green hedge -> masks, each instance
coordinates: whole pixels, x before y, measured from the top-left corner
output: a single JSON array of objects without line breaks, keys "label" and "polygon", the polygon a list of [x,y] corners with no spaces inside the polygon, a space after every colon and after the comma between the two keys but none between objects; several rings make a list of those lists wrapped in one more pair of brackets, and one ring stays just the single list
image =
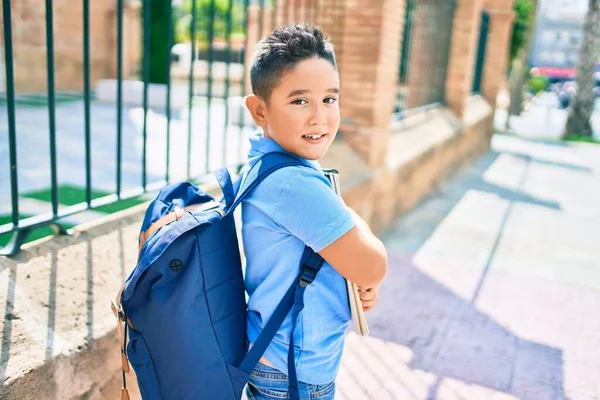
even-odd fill
[{"label": "green hedge", "polygon": [[546,88],[549,84],[549,79],[546,77],[541,76],[539,77],[534,77],[529,79],[527,83],[528,86],[532,92],[536,94],[546,89]]}]

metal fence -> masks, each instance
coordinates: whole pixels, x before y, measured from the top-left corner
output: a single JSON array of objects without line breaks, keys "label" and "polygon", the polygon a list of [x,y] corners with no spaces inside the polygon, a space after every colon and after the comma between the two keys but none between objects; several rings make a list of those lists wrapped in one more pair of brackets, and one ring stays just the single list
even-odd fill
[{"label": "metal fence", "polygon": [[482,11],[481,18],[480,29],[478,47],[477,52],[475,69],[474,73],[473,90],[472,88],[473,93],[480,93],[482,81],[484,64],[489,30],[490,16],[487,11]]},{"label": "metal fence", "polygon": [[[210,178],[208,173],[222,166],[239,167],[243,161],[249,136],[256,129],[243,104],[243,97],[248,91],[246,64],[248,60],[247,46],[282,23],[296,21],[315,21],[328,6],[325,0],[114,0],[114,78],[104,91],[92,78],[94,47],[90,41],[91,24],[102,17],[94,14],[95,2],[82,0],[81,31],[82,66],[80,75],[83,91],[74,94],[57,91],[55,63],[62,61],[55,51],[56,39],[54,0],[44,0],[45,20],[35,21],[45,27],[46,38],[47,88],[46,92],[25,95],[16,92],[13,35],[15,24],[12,13],[18,1],[4,0],[2,4],[5,79],[0,96],[0,110],[5,107],[7,119],[0,118],[0,145],[6,142],[8,150],[7,160],[0,158],[0,166],[4,171],[0,171],[0,255],[14,255],[26,240],[51,228],[55,233],[69,233],[69,219],[75,220],[85,212],[119,208],[119,204],[145,201],[144,195],[155,191],[176,180],[190,180],[198,183]],[[127,69],[129,61],[124,38],[128,30],[127,7],[142,5],[133,18],[141,17],[140,35],[141,55],[137,76],[131,76]],[[45,189],[46,211],[30,210],[25,193],[41,184]],[[66,175],[78,173],[78,201],[64,199],[63,185],[74,185]],[[156,70],[166,70],[166,78],[161,84],[156,83]],[[115,97],[110,104],[100,102],[107,91]],[[76,103],[65,108],[64,99]]]},{"label": "metal fence", "polygon": [[[243,61],[246,55],[246,47],[237,48],[238,56],[235,65],[232,47],[232,31],[245,45],[249,0],[200,0],[179,2],[180,6],[175,7],[172,1],[165,1],[166,23],[162,26],[167,55],[175,42],[175,22],[189,21],[189,38],[197,38],[191,41],[189,65],[179,67],[187,70],[187,109],[173,110],[173,64],[170,56],[165,57],[161,65],[150,52],[156,36],[151,36],[157,1],[142,0],[142,54],[139,79],[143,82],[141,101],[137,107],[125,103],[126,92],[131,84],[124,75],[124,10],[127,0],[116,0],[116,59],[114,120],[100,122],[111,127],[110,133],[95,137],[96,107],[106,115],[108,105],[96,106],[90,71],[94,49],[90,44],[90,0],[83,0],[82,29],[82,47],[83,69],[79,78],[84,82],[81,97],[81,126],[69,126],[66,139],[61,129],[57,129],[57,121],[70,112],[62,110],[55,84],[55,57],[55,29],[53,0],[45,0],[45,23],[47,74],[47,90],[41,103],[47,110],[26,110],[21,107],[24,97],[15,92],[15,62],[13,40],[14,21],[12,13],[17,1],[3,0],[2,5],[5,72],[5,93],[2,100],[6,110],[6,127],[0,139],[8,142],[8,173],[1,172],[2,193],[10,189],[10,197],[2,197],[2,203],[10,203],[10,209],[0,221],[0,236],[12,235],[9,242],[0,244],[0,254],[7,255],[15,254],[31,232],[43,227],[51,227],[55,232],[68,233],[69,224],[62,222],[78,213],[121,202],[158,189],[175,179],[202,180],[208,172],[223,165],[234,166],[241,162],[244,148],[241,143],[252,128],[244,113],[240,96],[246,92],[247,84]],[[37,178],[49,190],[48,212],[32,212],[23,207],[23,191],[27,189],[28,165],[36,153],[42,156],[36,168],[49,170],[49,179]],[[60,196],[64,181],[61,176],[63,172],[67,175],[75,169],[84,171],[81,187],[83,198],[75,204],[67,204]],[[112,156],[112,190],[102,190],[103,195],[98,195],[98,185],[106,184],[106,175],[94,169],[94,161],[108,162],[100,148],[110,146]],[[57,141],[80,140],[83,147],[70,149],[76,160],[66,166],[60,163]],[[18,121],[32,114],[47,114],[46,124],[37,126],[35,135],[23,132]],[[138,165],[131,167],[135,159],[124,146],[126,139],[132,142],[141,141],[141,152]],[[150,83],[151,68],[168,70],[166,82],[158,86]],[[137,110],[142,124],[133,134],[128,133],[133,123],[126,118]],[[230,95],[233,70],[239,75],[236,97]],[[221,59],[215,62],[217,34],[224,44],[219,50]],[[172,164],[185,158],[185,168],[175,171]],[[220,78],[219,93],[215,87],[215,75],[218,71],[225,75]],[[46,149],[34,143],[47,141],[49,145]],[[161,143],[149,150],[149,140]],[[158,96],[163,106],[152,105]],[[202,53],[204,64],[199,59],[196,53]],[[49,163],[44,159],[49,152]]]},{"label": "metal fence", "polygon": [[453,20],[456,4],[454,0],[441,1],[419,0],[407,0],[406,5],[404,29],[401,54],[395,112],[398,118],[417,111],[438,106],[444,103],[445,85],[450,44],[452,34]]},{"label": "metal fence", "polygon": [[[66,222],[89,211],[96,211],[135,200],[176,180],[204,181],[210,171],[222,166],[238,167],[243,160],[249,136],[255,127],[241,100],[248,88],[246,65],[248,60],[247,46],[280,24],[293,21],[319,21],[322,15],[332,38],[340,40],[344,27],[336,19],[346,5],[342,0],[141,0],[141,56],[138,76],[132,76],[124,38],[130,30],[125,12],[136,0],[115,0],[113,80],[104,91],[92,76],[95,47],[91,44],[92,7],[100,3],[82,0],[81,31],[82,66],[80,76],[82,92],[73,94],[56,91],[56,61],[61,62],[60,53],[55,52],[55,29],[53,0],[44,0],[45,20],[38,23],[45,27],[46,89],[44,93],[25,96],[16,92],[12,9],[18,1],[4,0],[2,6],[4,49],[4,96],[0,96],[0,110],[5,109],[7,118],[0,118],[0,146],[0,175],[0,254],[15,254],[33,231],[50,227],[56,232],[67,233],[73,224]],[[407,0],[406,22],[402,47],[396,113],[400,118],[409,112],[443,103],[455,1]],[[46,190],[44,211],[29,209],[28,192],[41,184]],[[66,201],[63,189],[76,181],[80,196]],[[165,82],[157,83],[156,71],[166,70]],[[114,97],[111,103],[101,102],[107,92]],[[157,47],[168,55],[162,57],[155,51]],[[26,109],[36,103],[37,110]],[[164,21],[156,26],[156,18]],[[10,242],[2,242],[9,234]]]}]

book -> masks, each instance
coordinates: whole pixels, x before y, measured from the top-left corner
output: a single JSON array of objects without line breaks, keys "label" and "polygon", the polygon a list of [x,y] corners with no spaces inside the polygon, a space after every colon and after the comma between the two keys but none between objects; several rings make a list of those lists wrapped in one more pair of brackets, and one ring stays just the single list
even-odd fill
[{"label": "book", "polygon": [[[346,279],[348,297],[349,305],[353,322],[356,332],[360,336],[369,336],[369,331],[365,314],[363,310],[358,287],[356,284]],[[323,169],[323,172],[329,181],[336,194],[341,197],[341,189],[339,179],[339,172],[334,169]]]}]

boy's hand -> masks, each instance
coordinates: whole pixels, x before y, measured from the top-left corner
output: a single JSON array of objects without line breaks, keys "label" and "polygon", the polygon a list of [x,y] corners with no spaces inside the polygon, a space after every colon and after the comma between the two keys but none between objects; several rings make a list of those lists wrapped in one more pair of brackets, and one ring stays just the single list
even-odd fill
[{"label": "boy's hand", "polygon": [[366,289],[359,287],[359,293],[362,304],[363,310],[365,313],[373,309],[377,303],[379,299],[379,286],[374,287]]}]

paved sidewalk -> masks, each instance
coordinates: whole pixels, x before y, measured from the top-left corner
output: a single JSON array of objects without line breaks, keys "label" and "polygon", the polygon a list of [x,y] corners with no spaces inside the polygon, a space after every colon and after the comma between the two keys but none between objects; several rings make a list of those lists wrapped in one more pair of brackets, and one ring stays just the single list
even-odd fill
[{"label": "paved sidewalk", "polygon": [[350,334],[337,384],[338,399],[445,399],[600,399],[600,145],[547,142],[497,135],[488,154],[439,188],[422,204],[389,229],[383,237],[389,252],[389,273],[382,287],[380,305],[368,315],[372,335],[367,339]]},{"label": "paved sidewalk", "polygon": [[[191,151],[190,172],[193,177],[203,175],[206,170],[207,146],[209,146],[209,170],[225,165],[237,164],[241,157],[247,153],[248,138],[255,129],[249,126],[241,130],[234,122],[236,116],[230,113],[227,126],[224,103],[214,100],[210,110],[210,132],[207,126],[209,113],[206,105],[199,100],[192,109],[191,136],[188,144],[188,109],[173,110],[170,123],[169,168],[171,180],[178,180],[187,178],[188,147]],[[16,120],[18,187],[20,194],[51,187],[48,111],[46,106],[35,107],[17,106]],[[57,177],[58,183],[85,188],[85,125],[83,101],[74,101],[56,105],[56,137]],[[94,101],[91,105],[91,180],[93,189],[112,192],[116,190],[117,106]],[[141,186],[144,147],[143,134],[144,113],[142,107],[124,106],[122,116],[122,151],[121,170],[123,191]],[[149,109],[147,119],[147,171],[148,184],[159,181],[165,178],[167,160],[166,111]],[[9,148],[8,121],[4,116],[0,121],[0,204],[10,204],[11,188],[9,161]],[[36,208],[20,207],[22,213],[35,214]],[[0,115],[7,115],[6,106],[0,103]]]},{"label": "paved sidewalk", "polygon": [[[510,116],[509,130],[518,133],[520,136],[532,138],[561,139],[568,117],[568,109],[559,109],[559,103],[556,94],[549,92],[542,92],[540,95],[535,97],[532,101],[519,116]],[[507,113],[505,108],[509,106],[506,104],[508,93],[503,93],[499,98],[499,107],[496,111],[494,124],[497,131],[504,131],[506,127],[506,123]],[[600,99],[596,99],[594,109],[591,119],[591,123],[595,138],[600,139]]]}]

